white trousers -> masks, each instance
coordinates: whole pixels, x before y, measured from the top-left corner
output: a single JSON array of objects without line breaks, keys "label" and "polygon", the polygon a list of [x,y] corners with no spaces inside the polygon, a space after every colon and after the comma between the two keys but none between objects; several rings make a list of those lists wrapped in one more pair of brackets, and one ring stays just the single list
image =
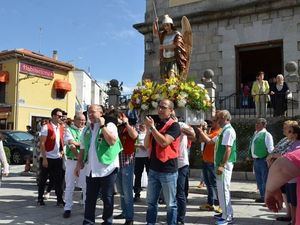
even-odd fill
[{"label": "white trousers", "polygon": [[229,163],[229,162],[225,164],[223,173],[221,174],[223,175],[216,175],[216,179],[218,196],[220,206],[222,210],[222,218],[228,220],[233,218],[233,209],[231,204],[230,189],[230,185],[233,167],[233,163]]},{"label": "white trousers", "polygon": [[66,161],[65,184],[66,182],[65,195],[65,205],[64,210],[71,210],[73,205],[73,195],[75,186],[82,188],[83,196],[83,203],[85,203],[86,193],[86,182],[85,178],[86,178],[85,174],[84,169],[80,171],[80,176],[78,177],[74,175],[74,171],[76,167],[77,161],[68,159]]}]

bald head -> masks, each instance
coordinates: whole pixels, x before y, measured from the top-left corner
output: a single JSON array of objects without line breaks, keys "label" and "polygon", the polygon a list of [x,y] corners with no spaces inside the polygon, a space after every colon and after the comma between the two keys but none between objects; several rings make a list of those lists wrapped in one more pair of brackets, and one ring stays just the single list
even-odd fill
[{"label": "bald head", "polygon": [[83,128],[85,126],[86,120],[85,115],[81,112],[76,112],[74,118],[74,125],[79,128]]}]

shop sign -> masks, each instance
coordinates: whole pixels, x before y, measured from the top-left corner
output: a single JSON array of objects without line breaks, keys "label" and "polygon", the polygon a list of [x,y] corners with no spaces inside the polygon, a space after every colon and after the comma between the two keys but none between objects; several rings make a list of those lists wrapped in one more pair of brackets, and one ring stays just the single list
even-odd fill
[{"label": "shop sign", "polygon": [[38,76],[49,79],[53,79],[54,76],[54,72],[51,70],[28,64],[24,63],[20,63],[19,71],[22,73],[29,74],[33,75]]}]

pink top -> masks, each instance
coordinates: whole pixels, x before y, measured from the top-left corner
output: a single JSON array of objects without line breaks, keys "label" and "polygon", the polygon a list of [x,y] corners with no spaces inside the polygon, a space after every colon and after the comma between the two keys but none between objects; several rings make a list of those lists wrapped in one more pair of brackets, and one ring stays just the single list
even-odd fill
[{"label": "pink top", "polygon": [[[288,159],[290,161],[296,166],[300,169],[300,148],[299,148],[292,152],[290,152],[282,156]],[[296,219],[296,225],[300,225],[300,192],[300,176],[298,177],[297,178],[297,206]]]}]

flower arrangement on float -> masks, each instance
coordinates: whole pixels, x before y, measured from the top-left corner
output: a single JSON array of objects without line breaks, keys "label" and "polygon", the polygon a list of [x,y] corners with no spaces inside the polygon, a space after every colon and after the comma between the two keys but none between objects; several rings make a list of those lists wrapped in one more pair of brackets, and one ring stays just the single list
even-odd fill
[{"label": "flower arrangement on float", "polygon": [[207,91],[202,84],[197,84],[193,81],[182,81],[176,77],[172,77],[165,80],[166,81],[162,84],[157,83],[150,80],[145,80],[141,83],[138,84],[136,89],[134,89],[129,103],[129,107],[132,111],[134,109],[142,111],[146,111],[156,109],[160,100],[167,98],[173,101],[176,108],[187,108],[191,110],[200,111],[206,111],[211,107],[211,103],[210,98]]}]

